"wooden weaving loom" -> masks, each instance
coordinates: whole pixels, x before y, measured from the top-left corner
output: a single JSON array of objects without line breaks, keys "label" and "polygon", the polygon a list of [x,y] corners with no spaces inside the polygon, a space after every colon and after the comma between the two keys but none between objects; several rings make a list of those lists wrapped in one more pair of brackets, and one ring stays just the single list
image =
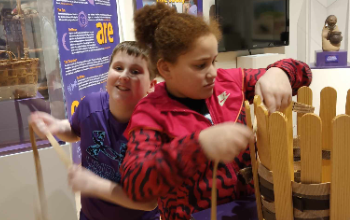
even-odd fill
[{"label": "wooden weaving loom", "polygon": [[[251,158],[252,168],[258,215],[258,220],[350,220],[350,162],[349,158],[350,152],[350,89],[347,94],[345,110],[345,115],[336,116],[337,93],[335,89],[327,87],[322,90],[320,96],[321,100],[319,116],[313,113],[312,102],[312,90],[307,87],[301,87],[298,92],[298,102],[292,102],[291,106],[283,112],[276,112],[269,115],[259,96],[254,98],[254,111],[255,117],[254,126],[252,126],[249,102],[245,102],[247,126],[253,129],[257,137],[257,153],[255,149],[255,143],[249,143]],[[216,220],[216,174],[217,164],[215,162],[212,192],[212,208],[211,219]],[[293,111],[297,112],[297,136],[293,138],[293,126],[292,115]]]}]

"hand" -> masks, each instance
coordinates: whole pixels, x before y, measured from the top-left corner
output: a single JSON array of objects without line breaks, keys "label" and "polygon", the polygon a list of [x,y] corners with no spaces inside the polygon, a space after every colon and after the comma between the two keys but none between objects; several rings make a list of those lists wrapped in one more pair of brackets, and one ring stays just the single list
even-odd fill
[{"label": "hand", "polygon": [[237,123],[228,122],[220,124],[208,128],[202,131],[199,135],[199,142],[207,157],[211,160],[217,161],[221,161],[227,163],[233,161],[235,157],[239,156],[239,153],[247,148],[249,141],[252,141],[254,137],[252,131],[248,127]]},{"label": "hand", "polygon": [[81,194],[88,195],[93,195],[95,191],[94,186],[98,185],[98,180],[99,182],[100,177],[95,174],[94,173],[79,165],[73,165],[68,171],[68,183],[71,188],[72,188],[73,192],[81,192]]},{"label": "hand", "polygon": [[34,132],[42,139],[46,139],[46,135],[48,131],[54,135],[56,135],[63,132],[62,130],[66,126],[62,126],[61,121],[61,120],[55,118],[49,114],[48,114],[44,112],[35,112],[30,115],[28,119],[29,123],[33,128]]},{"label": "hand", "polygon": [[265,104],[270,114],[276,111],[281,111],[287,108],[290,104],[292,100],[292,90],[290,82],[285,72],[279,68],[272,67],[259,79],[255,87],[255,94],[260,96]]}]

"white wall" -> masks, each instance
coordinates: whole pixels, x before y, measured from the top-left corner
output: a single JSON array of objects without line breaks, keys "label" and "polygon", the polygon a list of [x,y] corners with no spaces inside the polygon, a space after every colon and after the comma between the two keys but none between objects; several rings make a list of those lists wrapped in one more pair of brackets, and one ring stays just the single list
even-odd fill
[{"label": "white wall", "polygon": [[348,8],[349,0],[311,0],[311,6],[309,11],[310,15],[310,43],[309,47],[310,55],[308,62],[313,63],[315,62],[315,51],[322,50],[322,45],[321,32],[325,22],[325,19],[330,15],[335,15],[338,19],[338,26],[340,31],[342,32],[343,38],[341,49],[347,49],[348,39],[347,33],[348,27],[348,18],[349,20]]},{"label": "white wall", "polygon": [[[342,44],[342,49],[350,50],[350,47],[347,36],[350,31],[348,27],[350,18],[349,13],[350,3],[349,5],[349,0],[290,0],[290,45],[285,47],[277,48],[272,48],[256,50],[252,50],[252,54],[265,53],[285,53],[287,57],[297,59],[305,62],[309,64],[315,61],[315,50],[322,50],[321,31],[326,17],[331,14],[335,14],[338,18],[338,24],[340,29],[343,33],[344,38]],[[120,17],[121,37],[122,41],[127,40],[135,40],[134,34],[133,13],[133,0],[117,0]],[[218,66],[220,67],[229,68],[236,67],[236,56],[248,55],[248,51],[239,51],[237,52],[231,52],[221,53],[218,59]],[[203,0],[203,14],[205,18],[209,18],[209,9],[212,4],[215,4],[215,0]],[[350,56],[348,56],[349,62],[350,60]]]},{"label": "white wall", "polygon": [[290,39],[289,37],[290,42],[289,46],[285,47],[285,51],[286,57],[297,59],[305,62],[307,56],[306,52],[307,40],[308,27],[307,26],[308,22],[307,21],[308,17],[307,16],[307,12],[308,0],[290,0]]},{"label": "white wall", "polygon": [[[133,13],[134,8],[132,0],[117,0],[118,5],[120,30],[121,29],[120,33],[121,37],[121,41],[131,40],[135,40],[134,31],[133,17]],[[217,66],[220,68],[236,68],[236,60],[237,56],[244,56],[249,54],[248,51],[238,51],[236,52],[230,52],[220,53],[218,57],[218,61]],[[285,47],[280,47],[276,48],[271,48],[263,49],[251,50],[252,54],[271,53],[285,53]],[[205,18],[209,18],[209,9],[212,4],[215,4],[215,0],[203,0],[203,15]],[[293,0],[290,2],[297,1],[299,0]],[[288,58],[292,56],[287,55]],[[295,58],[297,57],[292,57]]]},{"label": "white wall", "polygon": [[320,100],[320,93],[323,88],[328,87],[334,87],[337,91],[337,104],[336,111],[337,115],[345,114],[345,109],[347,92],[350,88],[350,70],[345,68],[340,68],[338,69],[332,69],[331,71],[328,69],[314,69],[313,72],[314,75],[312,83],[310,86],[313,92],[313,104],[315,107],[315,114],[319,114]]},{"label": "white wall", "polygon": [[[39,219],[36,212],[39,208],[38,203],[38,193],[36,176],[33,155],[32,151],[1,157],[0,158],[0,171],[1,175],[0,188],[0,220],[18,220],[22,219],[29,220],[35,220]],[[77,213],[74,195],[68,186],[67,174],[67,170],[57,155],[54,149],[51,147],[39,151],[43,175],[47,206],[48,206],[48,220],[77,220]],[[70,145],[61,146],[68,155],[71,152]]]},{"label": "white wall", "polygon": [[118,13],[118,20],[120,32],[120,40],[121,42],[126,41],[131,41],[135,40],[134,31],[134,24],[133,20],[134,10],[134,5],[133,0],[115,0],[117,1]]}]

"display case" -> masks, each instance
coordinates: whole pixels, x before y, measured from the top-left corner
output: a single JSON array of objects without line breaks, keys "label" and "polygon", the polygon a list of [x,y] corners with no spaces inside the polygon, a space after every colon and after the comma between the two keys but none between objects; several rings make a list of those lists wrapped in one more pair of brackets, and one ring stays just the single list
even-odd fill
[{"label": "display case", "polygon": [[[32,111],[43,111],[53,115],[57,118],[65,118],[65,109],[62,82],[59,65],[58,45],[55,26],[52,0],[1,0],[0,5],[0,111],[0,155],[5,155],[30,150],[28,126],[28,117]],[[43,147],[48,146],[48,142],[38,140],[39,147]]]},{"label": "display case", "polygon": [[[30,220],[41,219],[59,220],[63,219],[76,220],[80,210],[76,208],[74,195],[68,185],[67,170],[54,149],[47,140],[36,139],[39,154],[33,154],[30,141],[29,133],[28,116],[35,111],[45,112],[58,119],[70,119],[81,101],[91,93],[105,90],[110,57],[114,48],[119,42],[119,32],[116,0],[0,0],[0,171],[2,175],[0,205],[0,219],[26,219]],[[75,163],[79,163],[81,153],[79,143],[61,143],[61,148],[73,159]],[[40,169],[37,165],[37,161],[41,162],[42,177],[43,183],[39,183],[38,173]],[[38,216],[40,210],[48,213],[48,218],[42,218]],[[47,210],[39,205],[38,199],[42,205],[46,202]]]}]

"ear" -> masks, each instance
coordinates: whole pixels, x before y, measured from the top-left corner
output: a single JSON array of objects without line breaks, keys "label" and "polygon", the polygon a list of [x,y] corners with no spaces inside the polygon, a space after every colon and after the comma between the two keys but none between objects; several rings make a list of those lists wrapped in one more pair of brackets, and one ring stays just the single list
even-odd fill
[{"label": "ear", "polygon": [[150,84],[150,88],[148,89],[147,94],[154,92],[155,88],[156,83],[157,85],[157,80],[155,79],[153,79]]},{"label": "ear", "polygon": [[164,59],[159,59],[161,60],[158,60],[157,64],[157,68],[160,75],[165,79],[169,79],[173,78],[171,76],[170,66],[170,63],[163,60]]}]

